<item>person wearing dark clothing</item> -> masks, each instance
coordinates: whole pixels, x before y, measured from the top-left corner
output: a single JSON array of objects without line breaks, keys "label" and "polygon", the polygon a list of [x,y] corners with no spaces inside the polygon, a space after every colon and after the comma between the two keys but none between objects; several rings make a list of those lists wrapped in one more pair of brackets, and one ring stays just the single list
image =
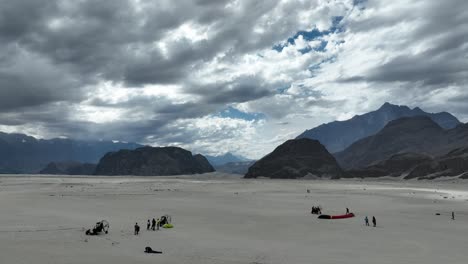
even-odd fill
[{"label": "person wearing dark clothing", "polygon": [[150,228],[150,224],[151,225],[150,221],[148,218],[147,225],[147,230],[151,229]]},{"label": "person wearing dark clothing", "polygon": [[168,221],[168,220],[166,216],[162,216],[159,220],[158,218],[159,222],[159,226],[161,227],[169,222]]},{"label": "person wearing dark clothing", "polygon": [[134,234],[137,235],[138,235],[140,230],[140,227],[137,222],[134,227]]},{"label": "person wearing dark clothing", "polygon": [[151,228],[154,232],[155,231],[156,223],[156,221],[153,217],[152,222],[152,224]]},{"label": "person wearing dark clothing", "polygon": [[372,219],[373,225],[373,227],[376,227],[376,219],[374,215]]},{"label": "person wearing dark clothing", "polygon": [[318,214],[318,211],[316,207],[314,206],[312,206],[312,208],[311,213],[314,214]]},{"label": "person wearing dark clothing", "polygon": [[368,226],[369,226],[369,220],[367,216],[365,218],[365,225]]},{"label": "person wearing dark clothing", "polygon": [[452,214],[452,220],[455,220],[455,216],[453,211]]},{"label": "person wearing dark clothing", "polygon": [[349,214],[349,208],[346,208],[346,214]]},{"label": "person wearing dark clothing", "polygon": [[162,252],[160,251],[151,250],[153,249],[150,247],[145,247],[145,253],[162,254]]}]

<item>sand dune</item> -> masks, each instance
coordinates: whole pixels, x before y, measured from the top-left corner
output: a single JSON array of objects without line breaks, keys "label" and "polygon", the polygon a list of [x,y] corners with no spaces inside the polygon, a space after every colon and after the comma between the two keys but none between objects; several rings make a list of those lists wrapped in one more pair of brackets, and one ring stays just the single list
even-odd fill
[{"label": "sand dune", "polygon": [[[197,177],[35,177],[28,176],[0,177],[0,263],[178,263],[373,263],[466,263],[466,243],[468,239],[468,182],[456,182],[347,181],[303,180],[247,180],[215,173]],[[356,214],[356,218],[344,220],[319,220],[309,212],[312,205],[322,205],[324,213],[341,214],[347,206]],[[175,226],[173,230],[146,231],[146,219],[170,213]],[[107,219],[111,225],[109,234],[95,237],[85,236],[84,231],[100,219]],[[378,228],[364,227],[363,217],[377,217]],[[163,251],[162,255],[143,254],[145,245]],[[136,221],[143,227],[140,236],[133,236],[133,226]],[[456,214],[456,220],[452,221],[449,216],[453,210]]]}]

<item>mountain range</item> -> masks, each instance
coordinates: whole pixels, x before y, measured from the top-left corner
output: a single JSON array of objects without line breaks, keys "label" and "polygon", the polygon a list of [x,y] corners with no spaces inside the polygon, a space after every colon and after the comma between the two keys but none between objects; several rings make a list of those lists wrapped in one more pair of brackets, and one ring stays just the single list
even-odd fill
[{"label": "mountain range", "polygon": [[83,163],[97,163],[102,156],[111,151],[116,151],[122,149],[134,149],[142,146],[138,144],[108,141],[87,141],[68,139],[57,138],[48,140],[42,139],[37,139],[33,137],[22,134],[10,134],[0,132],[0,173],[37,173],[51,162],[67,162],[71,161]]},{"label": "mountain range", "polygon": [[440,126],[445,129],[451,129],[460,124],[459,120],[448,112],[432,113],[428,113],[417,107],[412,109],[406,106],[400,106],[386,103],[376,110],[362,115],[357,115],[348,120],[342,121],[336,121],[318,126],[302,133],[296,138],[309,138],[319,140],[327,149],[331,153],[339,152],[345,149],[355,142],[363,138],[373,135],[383,128],[389,122],[403,117],[426,116],[430,118]]},{"label": "mountain range", "polygon": [[230,153],[218,156],[193,155],[187,150],[172,147],[154,148],[131,143],[108,141],[88,141],[58,138],[49,140],[39,139],[22,134],[14,134],[0,133],[0,173],[86,174],[121,175],[172,175],[210,172],[214,169],[228,173],[245,174],[248,179],[262,176],[274,178],[327,177],[333,178],[355,177],[405,176],[403,178],[432,178],[447,175],[462,175],[468,179],[468,124],[464,124],[448,112],[428,113],[417,107],[412,109],[406,106],[399,106],[386,103],[377,110],[343,121],[336,121],[308,130],[293,140],[289,140],[279,146],[271,153],[256,162]]},{"label": "mountain range", "polygon": [[401,118],[390,122],[381,130],[376,134],[357,141],[343,151],[335,154],[335,156],[342,167],[346,169],[360,169],[385,160],[396,154],[409,153],[415,153],[435,157],[443,155],[455,149],[462,147],[468,147],[468,125],[461,124],[454,128],[446,130],[440,126],[430,118],[426,116],[417,116]]}]

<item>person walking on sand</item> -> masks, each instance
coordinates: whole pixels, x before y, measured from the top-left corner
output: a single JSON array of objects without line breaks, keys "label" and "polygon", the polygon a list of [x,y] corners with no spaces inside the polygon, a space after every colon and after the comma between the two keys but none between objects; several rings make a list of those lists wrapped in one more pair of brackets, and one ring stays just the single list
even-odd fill
[{"label": "person walking on sand", "polygon": [[452,214],[452,220],[455,220],[455,216],[453,211]]},{"label": "person walking on sand", "polygon": [[156,221],[154,217],[152,220],[152,224],[151,228],[154,232],[155,231],[156,223]]},{"label": "person walking on sand", "polygon": [[365,225],[368,226],[369,226],[369,220],[367,215],[365,218]]},{"label": "person walking on sand", "polygon": [[151,230],[150,229],[151,224],[149,219],[148,218],[147,225],[147,230]]},{"label": "person walking on sand", "polygon": [[134,234],[137,235],[138,235],[140,230],[140,227],[137,222],[134,227]]},{"label": "person walking on sand", "polygon": [[376,227],[376,219],[374,215],[372,219],[373,225],[373,227]]}]

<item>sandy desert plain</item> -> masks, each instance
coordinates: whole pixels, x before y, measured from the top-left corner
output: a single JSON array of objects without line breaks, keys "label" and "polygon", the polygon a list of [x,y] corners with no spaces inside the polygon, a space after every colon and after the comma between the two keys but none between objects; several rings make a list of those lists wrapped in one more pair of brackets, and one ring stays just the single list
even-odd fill
[{"label": "sandy desert plain", "polygon": [[[140,263],[223,263],[270,264],[332,263],[363,264],[408,263],[441,264],[468,263],[468,181],[452,180],[426,181],[372,180],[276,180],[264,179],[246,180],[237,176],[214,173],[206,175],[175,177],[103,177],[11,176],[0,176],[0,264],[97,263],[101,264]],[[356,214],[356,218],[339,220],[320,220],[309,212],[312,205],[320,205],[326,214],[342,214],[347,206]],[[170,214],[175,228],[156,231],[146,231],[146,220],[164,214]],[[98,236],[86,236],[84,231],[103,218],[110,222],[110,234]],[[365,227],[364,220],[365,215],[377,217],[377,227]],[[161,255],[143,253],[146,246],[163,251]],[[137,221],[142,228],[140,235],[133,235],[133,226]],[[454,210],[456,219],[450,220]]]}]

